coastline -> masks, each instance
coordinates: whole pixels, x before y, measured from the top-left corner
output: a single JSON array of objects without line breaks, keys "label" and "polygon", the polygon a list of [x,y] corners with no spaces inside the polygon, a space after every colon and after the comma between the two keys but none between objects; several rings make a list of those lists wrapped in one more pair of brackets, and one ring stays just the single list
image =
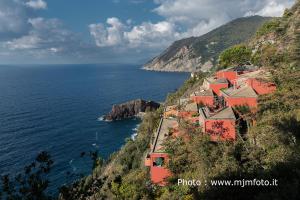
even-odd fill
[{"label": "coastline", "polygon": [[156,72],[162,72],[177,73],[190,73],[193,71],[189,70],[176,70],[162,69],[157,69],[142,67],[143,68],[139,68],[142,70]]}]

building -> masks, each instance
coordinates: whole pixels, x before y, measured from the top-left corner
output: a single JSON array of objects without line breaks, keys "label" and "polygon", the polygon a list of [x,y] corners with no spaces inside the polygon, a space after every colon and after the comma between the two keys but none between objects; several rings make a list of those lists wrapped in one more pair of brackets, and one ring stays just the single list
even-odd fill
[{"label": "building", "polygon": [[176,119],[168,118],[162,118],[158,129],[156,133],[155,138],[151,146],[151,151],[147,156],[145,160],[145,166],[151,167],[150,168],[150,174],[152,183],[157,184],[163,186],[167,183],[166,180],[170,175],[171,177],[171,173],[167,167],[167,164],[169,160],[168,154],[164,151],[163,144],[166,139],[171,136],[172,136],[172,130],[176,129],[178,127],[178,123]]},{"label": "building", "polygon": [[230,69],[221,70],[216,73],[217,80],[218,79],[227,79],[229,82],[233,84],[234,80],[236,80],[238,76],[238,72],[234,70],[236,69],[232,68],[228,68]]},{"label": "building", "polygon": [[177,105],[173,105],[171,106],[167,106],[163,115],[164,115],[164,118],[175,117],[179,116],[178,115],[178,109]]},{"label": "building", "polygon": [[274,92],[276,88],[275,84],[264,81],[268,79],[269,73],[259,68],[259,70],[252,66],[241,66],[218,71],[215,77],[210,77],[205,79],[199,91],[194,92],[189,98],[183,98],[179,99],[178,105],[170,106],[166,107],[164,114],[154,138],[155,138],[151,146],[151,151],[147,156],[145,160],[145,165],[150,167],[151,182],[162,186],[166,184],[166,179],[172,175],[167,166],[169,160],[169,156],[165,151],[163,145],[164,141],[171,137],[183,137],[188,142],[190,138],[179,126],[178,121],[182,120],[194,123],[198,129],[200,125],[202,132],[209,135],[211,141],[234,141],[237,137],[237,125],[238,121],[235,114],[234,110],[236,106],[248,106],[254,112],[258,105],[257,100],[259,95],[268,94]]},{"label": "building", "polygon": [[268,82],[254,78],[251,78],[247,80],[247,85],[255,90],[255,92],[259,95],[263,95],[273,93],[276,89],[276,85],[273,83]]},{"label": "building", "polygon": [[191,100],[197,104],[200,105],[204,105],[209,107],[213,107],[215,103],[215,97],[213,93],[212,89],[207,89],[209,90],[203,90],[194,92],[191,96]]},{"label": "building", "polygon": [[229,88],[229,84],[227,79],[225,78],[217,79],[213,77],[209,77],[211,78],[207,78],[204,80],[203,87],[207,90],[211,89],[216,95],[220,96],[220,93],[221,89]]},{"label": "building", "polygon": [[258,96],[254,90],[251,87],[247,86],[243,86],[237,89],[235,88],[230,88],[221,91],[221,96],[223,96],[224,100],[225,106],[235,107],[236,106],[248,106],[254,108],[258,107],[257,106],[257,100]]},{"label": "building", "polygon": [[188,103],[184,105],[182,105],[183,107],[184,108],[180,111],[179,112],[178,116],[184,119],[193,123],[197,123],[198,121],[198,107],[197,103],[193,102],[192,103]]},{"label": "building", "polygon": [[199,123],[201,127],[202,125],[203,132],[210,135],[212,141],[217,141],[222,140],[220,141],[229,140],[235,140],[236,138],[236,118],[234,113],[231,107],[226,107],[221,110],[214,112],[205,107],[199,109]]}]

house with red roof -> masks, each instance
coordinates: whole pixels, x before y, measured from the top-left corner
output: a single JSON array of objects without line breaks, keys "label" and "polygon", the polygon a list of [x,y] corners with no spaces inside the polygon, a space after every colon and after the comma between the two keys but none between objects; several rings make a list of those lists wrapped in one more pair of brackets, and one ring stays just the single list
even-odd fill
[{"label": "house with red roof", "polygon": [[221,95],[224,97],[225,105],[228,106],[232,107],[241,106],[248,106],[254,108],[258,107],[257,106],[257,102],[258,96],[257,94],[251,87],[247,86],[243,86],[237,89],[233,87],[221,91]]},{"label": "house with red roof", "polygon": [[231,70],[221,70],[216,73],[217,80],[218,79],[226,79],[231,83],[233,84],[234,82],[234,80],[236,80],[238,76],[238,72],[233,69],[229,69]]},{"label": "house with red roof", "polygon": [[207,89],[209,90],[203,90],[194,92],[191,96],[191,100],[197,104],[202,105],[204,105],[209,107],[213,107],[215,103],[215,95],[213,93],[212,89]]},{"label": "house with red roof", "polygon": [[207,88],[207,90],[211,89],[216,95],[220,96],[220,90],[225,88],[229,88],[229,83],[227,79],[225,78],[217,79],[213,77],[209,77],[211,78],[206,78],[204,81],[203,85]]},{"label": "house with red roof", "polygon": [[151,151],[147,156],[145,160],[145,166],[151,167],[150,168],[150,173],[151,181],[155,184],[161,185],[162,186],[166,185],[167,181],[166,180],[170,175],[171,177],[171,173],[167,166],[169,159],[168,155],[165,151],[164,147],[163,146],[164,141],[169,137],[172,136],[172,130],[176,129],[178,127],[178,123],[176,119],[172,118],[162,118],[159,125],[158,129],[156,133],[154,141],[151,145]]},{"label": "house with red roof", "polygon": [[212,141],[236,140],[236,117],[231,107],[226,107],[221,110],[214,112],[205,107],[199,109],[199,123],[201,127],[202,125],[203,132],[210,135]]},{"label": "house with red roof", "polygon": [[254,78],[249,78],[247,81],[247,85],[255,90],[255,92],[259,95],[263,95],[273,93],[276,89],[276,85],[273,83],[261,80]]}]

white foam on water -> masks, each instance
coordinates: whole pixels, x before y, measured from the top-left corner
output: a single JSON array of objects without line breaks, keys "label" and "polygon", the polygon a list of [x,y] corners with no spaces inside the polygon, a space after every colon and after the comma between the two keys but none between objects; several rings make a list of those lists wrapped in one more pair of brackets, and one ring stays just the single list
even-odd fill
[{"label": "white foam on water", "polygon": [[138,129],[140,125],[141,124],[137,124],[135,128],[132,129],[133,133],[131,136],[131,139],[134,141],[136,138],[138,134]]},{"label": "white foam on water", "polygon": [[104,118],[104,116],[99,117],[97,120],[100,121],[105,121]]},{"label": "white foam on water", "polygon": [[97,121],[101,121],[104,122],[102,121],[107,122],[112,122],[112,120],[106,120],[105,121],[104,116],[102,116],[98,118]]}]

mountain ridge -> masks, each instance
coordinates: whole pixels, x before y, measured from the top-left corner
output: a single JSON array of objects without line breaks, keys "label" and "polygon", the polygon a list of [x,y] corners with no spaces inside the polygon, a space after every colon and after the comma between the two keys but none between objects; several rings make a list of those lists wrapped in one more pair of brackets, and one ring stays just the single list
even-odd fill
[{"label": "mountain ridge", "polygon": [[271,19],[270,17],[253,16],[249,17],[245,17],[236,19],[209,32],[201,36],[181,39],[176,41],[159,55],[147,62],[143,67],[143,69],[148,70],[158,71],[181,72],[204,71],[208,71],[216,64],[219,53],[229,47],[249,40],[259,27],[265,22]]}]

